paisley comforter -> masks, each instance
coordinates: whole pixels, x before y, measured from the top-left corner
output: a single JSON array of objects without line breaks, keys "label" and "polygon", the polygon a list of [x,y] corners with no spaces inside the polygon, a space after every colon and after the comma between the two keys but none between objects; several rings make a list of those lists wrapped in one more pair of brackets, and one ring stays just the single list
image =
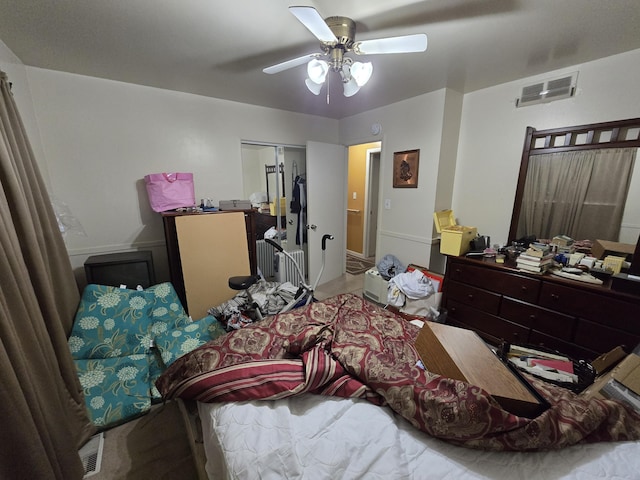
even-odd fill
[{"label": "paisley comforter", "polygon": [[552,406],[535,419],[520,418],[506,411],[487,393],[478,387],[423,370],[418,364],[419,357],[413,345],[419,329],[402,318],[351,294],[343,294],[287,313],[274,316],[211,341],[174,362],[155,384],[166,399],[180,397],[206,402],[238,401],[253,399],[276,399],[308,392],[326,395],[363,398],[380,405],[387,405],[417,428],[435,437],[463,446],[492,450],[538,450],[555,449],[586,442],[640,440],[640,416],[619,403],[609,400],[585,399],[569,391],[531,378],[531,383]]}]

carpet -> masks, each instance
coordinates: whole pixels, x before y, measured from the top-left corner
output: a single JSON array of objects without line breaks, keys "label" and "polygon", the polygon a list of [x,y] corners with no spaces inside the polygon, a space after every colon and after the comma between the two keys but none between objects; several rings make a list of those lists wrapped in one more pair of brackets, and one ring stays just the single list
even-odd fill
[{"label": "carpet", "polygon": [[346,269],[347,273],[355,275],[363,273],[374,266],[376,265],[373,261],[366,259],[347,254],[346,259]]}]

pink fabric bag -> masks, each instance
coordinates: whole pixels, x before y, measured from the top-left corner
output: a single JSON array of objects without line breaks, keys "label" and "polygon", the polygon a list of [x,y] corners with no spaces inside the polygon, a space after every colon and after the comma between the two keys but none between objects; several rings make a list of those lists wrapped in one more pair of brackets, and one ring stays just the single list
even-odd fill
[{"label": "pink fabric bag", "polygon": [[144,178],[149,199],[152,209],[157,212],[161,212],[182,207],[190,207],[195,206],[195,198],[193,178],[193,173],[159,173],[146,175]]}]

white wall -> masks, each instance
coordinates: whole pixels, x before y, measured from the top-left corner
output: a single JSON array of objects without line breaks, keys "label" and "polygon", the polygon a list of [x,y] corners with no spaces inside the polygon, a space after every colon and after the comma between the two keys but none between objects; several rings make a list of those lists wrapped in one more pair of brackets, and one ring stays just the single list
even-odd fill
[{"label": "white wall", "polygon": [[[381,175],[378,236],[375,255],[378,259],[387,254],[392,254],[405,264],[413,263],[429,267],[433,240],[433,213],[436,207],[436,198],[438,175],[441,160],[455,162],[455,158],[442,159],[443,120],[447,102],[447,90],[441,90],[340,120],[340,143],[351,145],[382,140]],[[392,188],[393,152],[420,149],[418,188]],[[374,137],[370,131],[373,124],[381,124],[382,134]],[[383,203],[390,201],[391,209],[385,209]],[[443,181],[453,182],[453,174],[448,180],[444,176]]]},{"label": "white wall", "polygon": [[[640,50],[463,95],[449,90],[438,91],[337,121],[215,99],[22,66],[0,42],[0,67],[11,75],[18,104],[46,178],[49,171],[51,192],[69,205],[87,232],[87,237],[66,238],[73,265],[80,267],[89,254],[152,247],[155,256],[165,254],[160,216],[150,211],[141,179],[147,173],[176,170],[192,171],[196,177],[196,198],[209,197],[216,200],[242,197],[241,140],[304,146],[308,140],[349,145],[382,140],[379,236],[377,244],[377,258],[389,252],[405,263],[416,263],[429,267],[433,261],[432,250],[438,246],[433,233],[433,210],[453,207],[459,224],[475,226],[496,243],[506,242],[526,125],[541,129],[637,117],[640,110]],[[516,109],[515,100],[522,86],[541,78],[579,70],[578,93],[574,98]],[[420,148],[419,186],[415,189],[392,189],[392,152]],[[382,124],[382,135],[370,133],[373,123]],[[384,209],[384,200],[390,200],[391,209]]]},{"label": "white wall", "polygon": [[[538,130],[640,117],[640,49],[596,61],[467,94],[464,99],[453,201],[453,207],[461,224],[477,226],[480,234],[491,236],[492,243],[506,242],[508,234],[526,127],[531,126]],[[537,80],[579,70],[577,96],[549,103],[516,108],[515,101],[522,87]],[[637,206],[639,189],[633,189],[628,200]],[[639,229],[634,235],[627,233],[626,239],[637,238]],[[640,229],[640,219],[635,222]],[[636,182],[640,175],[635,175]],[[633,243],[637,240],[626,240]]]},{"label": "white wall", "polygon": [[83,226],[87,236],[67,236],[67,245],[73,265],[79,269],[88,255],[139,248],[151,248],[160,267],[160,279],[167,278],[163,230],[160,216],[150,209],[142,178],[149,173],[183,171],[194,173],[196,201],[203,197],[213,198],[215,205],[220,200],[243,197],[241,153],[241,140],[302,144],[309,140],[336,142],[338,138],[338,121],[198,96],[42,69],[26,67],[53,194],[66,203]]}]

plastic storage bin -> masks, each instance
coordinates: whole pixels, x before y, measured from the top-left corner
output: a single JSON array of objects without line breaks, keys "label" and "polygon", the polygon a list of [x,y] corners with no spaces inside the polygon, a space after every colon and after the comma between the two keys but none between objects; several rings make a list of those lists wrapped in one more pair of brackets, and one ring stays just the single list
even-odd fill
[{"label": "plastic storage bin", "polygon": [[440,253],[447,255],[460,256],[471,250],[470,243],[477,235],[477,227],[460,226],[456,224],[455,217],[452,210],[443,210],[434,212],[434,220],[437,232],[441,234]]}]

